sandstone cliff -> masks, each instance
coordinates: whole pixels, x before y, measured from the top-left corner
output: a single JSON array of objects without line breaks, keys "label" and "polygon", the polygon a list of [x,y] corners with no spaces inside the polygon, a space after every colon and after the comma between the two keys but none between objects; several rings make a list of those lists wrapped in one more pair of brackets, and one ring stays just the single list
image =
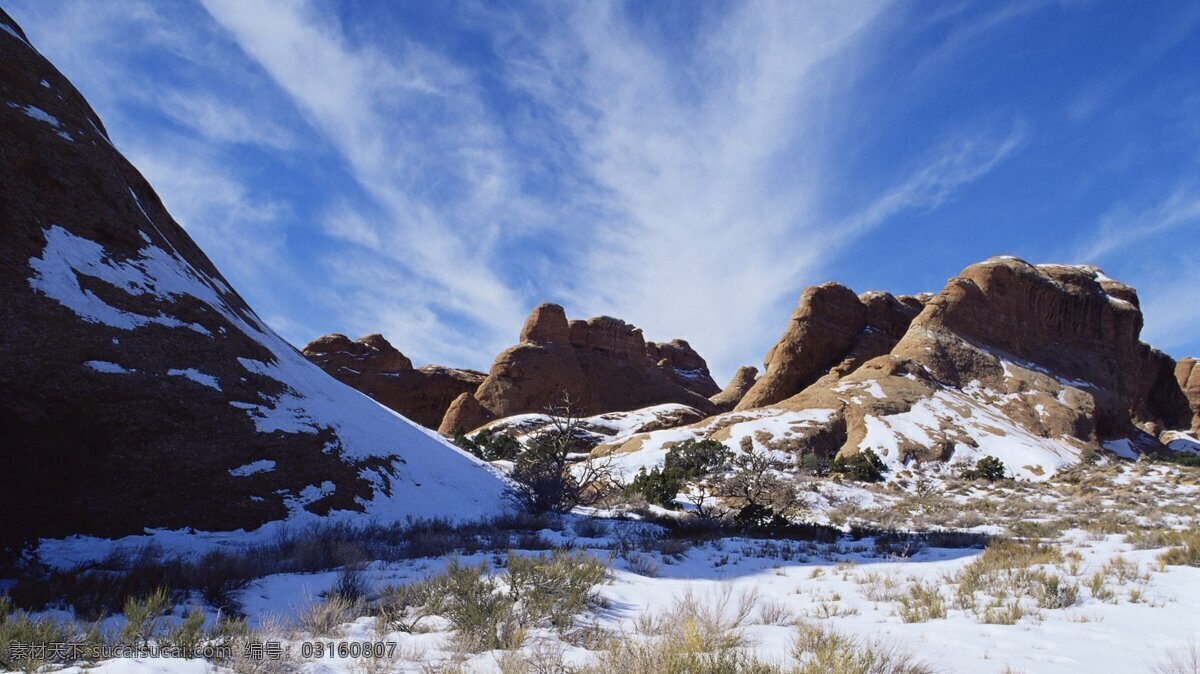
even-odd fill
[{"label": "sandstone cliff", "polygon": [[776,403],[801,391],[830,370],[837,370],[839,374],[847,374],[871,358],[888,353],[905,332],[920,306],[920,299],[909,297],[899,299],[887,293],[875,292],[858,296],[846,287],[836,283],[827,283],[805,289],[783,335],[769,351],[764,361],[764,373],[737,404],[736,409],[747,410]]},{"label": "sandstone cliff", "polygon": [[[995,258],[966,268],[935,296],[895,302],[909,310],[900,313],[886,297],[856,297],[842,286],[827,284],[806,290],[784,336],[767,356],[768,369],[735,410],[669,434],[638,434],[617,445],[601,445],[596,451],[621,453],[653,448],[680,439],[680,432],[716,439],[738,448],[744,443],[796,453],[849,454],[868,448],[879,454],[898,476],[914,461],[963,461],[989,454],[998,457],[1017,475],[1036,479],[1078,461],[1083,452],[1107,449],[1124,456],[1164,447],[1160,442],[1191,423],[1184,391],[1196,376],[1190,363],[1174,364],[1169,357],[1139,341],[1142,318],[1135,291],[1088,266],[1032,265],[1014,258]],[[856,359],[850,352],[867,342],[872,327],[885,336]],[[893,345],[882,355],[867,355],[889,343]],[[874,319],[867,307],[877,305]]]},{"label": "sandstone cliff", "polygon": [[442,433],[452,433],[456,430],[470,431],[493,419],[531,412],[541,412],[567,392],[585,414],[625,411],[663,403],[680,403],[710,414],[714,406],[707,398],[682,385],[667,371],[675,369],[672,363],[695,365],[704,363],[684,342],[669,343],[668,354],[655,362],[650,354],[663,356],[663,344],[649,349],[639,329],[618,319],[604,316],[583,320],[568,321],[561,306],[544,303],[533,310],[521,331],[521,342],[498,355],[484,380],[473,394],[459,396],[451,405],[439,427]]},{"label": "sandstone cliff", "polygon": [[710,401],[714,404],[718,412],[725,412],[733,409],[753,386],[756,380],[758,372],[757,368],[752,366],[743,366],[738,369],[724,389],[720,392],[710,397]]}]

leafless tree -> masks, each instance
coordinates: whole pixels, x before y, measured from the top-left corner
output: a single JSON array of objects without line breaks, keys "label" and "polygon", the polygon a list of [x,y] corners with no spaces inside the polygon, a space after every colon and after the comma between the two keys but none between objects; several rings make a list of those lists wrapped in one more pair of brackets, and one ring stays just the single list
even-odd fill
[{"label": "leafless tree", "polygon": [[521,508],[530,512],[565,512],[579,505],[593,505],[604,498],[614,482],[612,478],[611,458],[578,458],[589,450],[583,439],[586,435],[581,423],[582,419],[577,402],[565,391],[559,400],[545,408],[551,421],[532,438],[515,462],[509,496]]}]

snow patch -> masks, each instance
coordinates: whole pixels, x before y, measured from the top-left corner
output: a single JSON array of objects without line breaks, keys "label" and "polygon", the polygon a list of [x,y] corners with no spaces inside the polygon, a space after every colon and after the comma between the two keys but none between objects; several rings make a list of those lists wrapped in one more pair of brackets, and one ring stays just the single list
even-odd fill
[{"label": "snow patch", "polygon": [[1134,449],[1132,442],[1127,438],[1123,438],[1117,440],[1105,441],[1101,443],[1104,449],[1109,451],[1121,458],[1135,460],[1140,456]]},{"label": "snow patch", "polygon": [[1011,473],[1030,480],[1045,480],[1055,471],[1077,463],[1082,449],[1064,438],[1045,438],[1035,435],[1010,419],[992,405],[978,400],[964,392],[941,390],[931,397],[919,401],[907,412],[885,416],[868,416],[864,420],[868,432],[859,445],[859,449],[871,449],[881,457],[894,474],[907,466],[901,453],[904,445],[914,445],[924,448],[932,447],[938,439],[953,443],[952,463],[974,460],[990,455],[1000,459]]},{"label": "snow patch", "polygon": [[134,371],[127,369],[119,364],[107,361],[91,360],[85,362],[84,365],[98,372],[118,374],[127,374]]},{"label": "snow patch", "polygon": [[92,241],[75,235],[59,225],[53,225],[45,230],[46,244],[41,256],[30,258],[29,265],[35,272],[28,282],[32,288],[70,309],[85,321],[128,330],[156,323],[169,327],[187,327],[203,334],[210,334],[202,325],[185,323],[177,318],[160,313],[153,316],[142,315],[113,307],[80,285],[78,275],[94,277],[132,295],[152,295],[165,301],[184,295],[190,295],[212,305],[230,318],[235,318],[228,306],[222,310],[215,305],[225,305],[208,286],[204,285],[195,271],[160,248],[148,246],[139,251],[139,257],[121,261],[112,260],[103,247]]},{"label": "snow patch", "polygon": [[1162,440],[1170,450],[1174,451],[1187,452],[1195,454],[1200,454],[1200,439],[1191,433],[1175,431],[1170,431],[1163,434]]},{"label": "snow patch", "polygon": [[172,369],[168,370],[168,375],[175,376],[183,376],[197,383],[214,389],[218,391],[222,391],[217,379],[213,376],[205,374],[193,368],[185,369]]},{"label": "snow patch", "polygon": [[276,465],[276,461],[264,459],[249,463],[239,467],[231,469],[228,471],[231,476],[238,477],[243,477],[259,473],[274,471]]},{"label": "snow patch", "polygon": [[28,41],[21,37],[21,36],[14,28],[7,24],[0,22],[0,31],[7,33],[32,48]]}]

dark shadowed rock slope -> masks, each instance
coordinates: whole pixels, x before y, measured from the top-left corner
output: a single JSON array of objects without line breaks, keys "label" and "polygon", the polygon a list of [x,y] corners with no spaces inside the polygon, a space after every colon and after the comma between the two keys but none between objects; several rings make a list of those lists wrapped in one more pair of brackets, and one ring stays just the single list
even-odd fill
[{"label": "dark shadowed rock slope", "polygon": [[266,327],[171,216],[142,176],[111,146],[101,121],[73,86],[29,44],[20,28],[0,10],[0,261],[0,426],[5,434],[0,464],[0,509],[5,539],[85,533],[108,535],[139,533],[147,527],[223,530],[255,527],[273,519],[313,517],[336,509],[400,515],[479,514],[499,508],[500,481],[486,468],[393,413],[326,376]]}]

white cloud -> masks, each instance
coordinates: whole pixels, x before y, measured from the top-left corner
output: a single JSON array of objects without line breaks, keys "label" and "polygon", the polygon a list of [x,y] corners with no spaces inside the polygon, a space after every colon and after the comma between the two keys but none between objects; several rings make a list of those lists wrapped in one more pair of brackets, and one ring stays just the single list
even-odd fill
[{"label": "white cloud", "polygon": [[1153,283],[1139,289],[1145,321],[1145,326],[1142,333],[1142,340],[1157,347],[1173,352],[1176,357],[1200,357],[1200,353],[1179,353],[1179,349],[1195,344],[1195,337],[1200,321],[1200,268],[1196,267],[1194,260],[1181,259],[1179,265],[1172,265],[1175,275],[1161,284]]},{"label": "white cloud", "polygon": [[855,213],[838,216],[821,193],[825,176],[837,160],[837,149],[823,138],[841,106],[854,105],[854,70],[875,34],[873,27],[885,4],[751,3],[703,26],[697,44],[682,57],[632,22],[611,4],[579,3],[529,51],[514,36],[512,80],[562,120],[594,185],[590,200],[606,207],[588,221],[569,304],[586,313],[610,312],[643,327],[651,338],[686,337],[723,377],[740,364],[755,362],[780,332],[801,285],[825,267],[840,245],[908,207],[936,208],[956,188],[990,170],[1019,144],[1025,132],[1020,123],[1009,134],[970,134],[938,148],[931,158]]},{"label": "white cloud", "polygon": [[170,90],[157,98],[163,112],[179,123],[190,128],[208,140],[223,143],[240,143],[261,145],[278,150],[290,150],[294,145],[295,140],[289,131],[269,118],[260,109],[255,119],[249,113],[231,102],[223,101],[211,92],[196,91]]},{"label": "white cloud", "polygon": [[[65,27],[55,45],[83,78],[113,134],[218,264],[257,285],[242,290],[296,342],[307,325],[350,333],[381,331],[416,359],[482,367],[502,347],[513,342],[527,308],[542,300],[564,301],[573,317],[610,313],[642,326],[650,339],[688,338],[723,377],[740,364],[757,361],[779,333],[802,284],[819,280],[843,245],[909,208],[935,209],[959,187],[989,171],[1021,144],[1025,128],[963,132],[915,154],[924,160],[880,167],[855,186],[854,206],[830,195],[844,189],[845,117],[861,114],[857,78],[897,17],[888,3],[757,3],[699,8],[685,35],[630,16],[615,3],[542,4],[531,19],[510,8],[466,4],[455,13],[501,57],[487,74],[437,44],[427,45],[390,27],[386,35],[341,24],[327,6],[308,2],[201,0],[221,31],[206,22],[182,22],[154,3],[131,4],[128,16],[102,5],[68,3],[45,25]],[[256,177],[222,164],[249,145],[285,164],[309,162],[328,142],[337,164],[304,174],[315,181],[332,174],[329,191],[301,205],[255,194]],[[134,58],[151,46],[189,65],[149,83],[126,78]],[[145,137],[138,125],[138,105],[161,111],[178,125],[174,134]],[[292,258],[284,221],[294,217],[305,229],[315,270]],[[107,62],[106,51],[123,32],[134,36],[118,45],[127,63]],[[507,86],[503,113],[486,89]],[[344,167],[357,185],[339,180]],[[1001,12],[985,28],[1008,19]]]},{"label": "white cloud", "polygon": [[398,35],[389,36],[391,51],[386,54],[365,44],[350,45],[331,18],[301,3],[204,0],[205,7],[338,150],[358,182],[382,210],[382,217],[353,216],[360,236],[366,227],[377,230],[371,239],[379,252],[412,274],[403,281],[425,280],[428,293],[404,309],[464,313],[475,319],[483,335],[460,335],[460,340],[483,348],[501,343],[524,313],[524,303],[491,268],[488,243],[495,240],[501,214],[521,207],[522,198],[497,138],[500,134],[477,99],[468,72]]},{"label": "white cloud", "polygon": [[1129,246],[1153,236],[1183,227],[1200,224],[1200,191],[1182,185],[1160,202],[1147,208],[1136,209],[1124,204],[1117,205],[1101,217],[1095,231],[1089,236],[1089,240],[1080,246],[1078,256],[1084,261],[1097,262],[1114,253],[1120,252]]}]

